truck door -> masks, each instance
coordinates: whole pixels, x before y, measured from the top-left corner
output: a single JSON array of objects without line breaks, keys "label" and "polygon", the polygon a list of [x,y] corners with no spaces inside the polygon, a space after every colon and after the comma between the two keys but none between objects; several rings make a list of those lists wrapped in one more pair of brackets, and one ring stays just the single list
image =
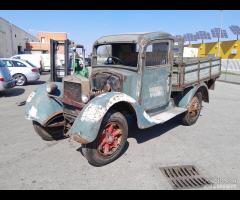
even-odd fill
[{"label": "truck door", "polygon": [[170,40],[159,40],[161,41],[156,41],[147,45],[145,50],[144,57],[142,65],[143,69],[142,85],[141,94],[141,104],[146,111],[166,106],[168,105],[170,99],[171,87],[171,71],[172,65],[170,61],[170,56],[171,44],[172,44]]}]

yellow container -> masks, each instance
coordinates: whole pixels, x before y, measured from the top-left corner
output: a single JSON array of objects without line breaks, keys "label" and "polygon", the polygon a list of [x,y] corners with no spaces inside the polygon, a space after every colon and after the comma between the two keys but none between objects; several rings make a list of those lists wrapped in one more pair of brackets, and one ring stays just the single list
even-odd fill
[{"label": "yellow container", "polygon": [[223,59],[240,59],[240,40],[231,40],[229,41],[221,41],[220,44],[220,46],[218,42],[205,43],[201,44],[195,44],[189,45],[189,47],[198,48],[198,55],[199,57],[203,57],[209,55],[219,56],[219,45],[220,47],[220,57]]}]

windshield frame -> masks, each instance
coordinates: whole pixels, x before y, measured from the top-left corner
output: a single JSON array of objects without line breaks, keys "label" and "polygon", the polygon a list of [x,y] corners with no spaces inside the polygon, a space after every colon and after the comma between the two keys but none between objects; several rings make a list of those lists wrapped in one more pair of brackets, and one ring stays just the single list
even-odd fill
[{"label": "windshield frame", "polygon": [[[93,46],[92,63],[92,68],[104,68],[102,67],[111,68],[116,68],[125,69],[133,71],[138,71],[139,67],[140,56],[142,53],[142,49],[141,45],[137,42],[130,42],[132,41],[127,42],[123,41],[125,42],[112,42],[106,43],[108,42],[103,43],[99,43]],[[97,49],[99,46],[108,45],[113,45],[115,44],[134,44],[138,45],[139,48],[137,60],[137,65],[136,67],[132,66],[123,65],[111,64],[103,64],[97,65]]]}]

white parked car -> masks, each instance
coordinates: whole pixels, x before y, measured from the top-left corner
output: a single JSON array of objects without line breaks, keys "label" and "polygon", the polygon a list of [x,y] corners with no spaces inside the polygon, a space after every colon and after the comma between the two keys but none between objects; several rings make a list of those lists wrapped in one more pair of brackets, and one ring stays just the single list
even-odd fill
[{"label": "white parked car", "polygon": [[19,55],[15,55],[10,58],[17,59],[26,60],[31,63],[39,69],[40,75],[43,70],[44,72],[44,61],[42,55],[43,54],[17,54]]},{"label": "white parked car", "polygon": [[38,68],[28,61],[17,59],[5,58],[1,58],[0,61],[2,61],[8,68],[12,77],[15,79],[16,79],[16,85],[21,86],[26,84],[27,82],[39,80],[40,76]]}]

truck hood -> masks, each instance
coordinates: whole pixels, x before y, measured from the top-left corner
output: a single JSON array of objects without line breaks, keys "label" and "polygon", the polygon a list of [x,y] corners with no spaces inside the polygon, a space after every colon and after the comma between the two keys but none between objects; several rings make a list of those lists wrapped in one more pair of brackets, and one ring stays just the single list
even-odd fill
[{"label": "truck hood", "polygon": [[135,76],[137,72],[136,71],[132,71],[135,69],[133,68],[133,70],[128,69],[119,68],[113,67],[109,66],[111,67],[92,67],[92,75],[98,73],[110,73],[122,76],[124,79],[124,77]]},{"label": "truck hood", "polygon": [[93,77],[99,74],[99,75],[104,74],[111,74],[114,76],[115,76],[119,77],[120,83],[120,89],[118,90],[114,90],[117,91],[122,92],[134,98],[137,97],[137,93],[138,89],[137,88],[137,84],[139,76],[138,77],[138,72],[127,69],[118,68],[114,67],[94,67],[92,68],[91,77]]}]

